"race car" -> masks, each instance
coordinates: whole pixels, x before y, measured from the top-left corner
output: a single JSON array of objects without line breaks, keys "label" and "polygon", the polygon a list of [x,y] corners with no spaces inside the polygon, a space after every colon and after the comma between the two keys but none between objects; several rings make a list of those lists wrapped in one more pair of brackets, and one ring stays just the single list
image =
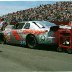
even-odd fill
[{"label": "race car", "polygon": [[57,31],[58,27],[56,24],[46,21],[22,21],[24,22],[19,22],[17,23],[19,24],[15,25],[14,26],[11,30],[7,31],[9,30],[5,31],[7,30],[3,31],[5,40],[6,43],[15,44],[27,45],[28,47],[33,48],[40,44],[48,44],[46,45],[51,44],[56,44],[55,39],[56,38],[55,35],[55,31]]}]

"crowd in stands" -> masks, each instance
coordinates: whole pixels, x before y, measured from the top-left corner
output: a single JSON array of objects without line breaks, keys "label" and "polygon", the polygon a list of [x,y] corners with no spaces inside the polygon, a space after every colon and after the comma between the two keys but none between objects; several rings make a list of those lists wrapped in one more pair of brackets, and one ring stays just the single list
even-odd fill
[{"label": "crowd in stands", "polygon": [[70,1],[64,1],[60,2],[56,2],[55,4],[51,4],[41,5],[37,7],[31,8],[24,10],[19,11],[11,13],[8,14],[3,16],[3,19],[4,17],[5,21],[10,22],[14,22],[19,21],[17,22],[24,21],[31,21],[35,20],[33,21],[38,20],[40,20],[51,21],[49,22],[54,21],[60,21],[58,22],[63,21],[72,21],[72,2]]}]

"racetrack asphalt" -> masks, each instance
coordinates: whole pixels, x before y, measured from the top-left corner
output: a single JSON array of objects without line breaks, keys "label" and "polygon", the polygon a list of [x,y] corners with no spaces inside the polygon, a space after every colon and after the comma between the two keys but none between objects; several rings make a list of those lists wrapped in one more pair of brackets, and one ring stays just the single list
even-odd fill
[{"label": "racetrack asphalt", "polygon": [[0,72],[17,72],[32,71],[72,71],[72,54],[69,54],[64,52],[60,53],[55,51],[56,50],[52,50],[44,49],[44,47],[41,49],[42,48],[38,49],[39,48],[33,49],[27,48],[25,47],[8,45],[4,44],[6,45],[3,44],[0,44]]}]

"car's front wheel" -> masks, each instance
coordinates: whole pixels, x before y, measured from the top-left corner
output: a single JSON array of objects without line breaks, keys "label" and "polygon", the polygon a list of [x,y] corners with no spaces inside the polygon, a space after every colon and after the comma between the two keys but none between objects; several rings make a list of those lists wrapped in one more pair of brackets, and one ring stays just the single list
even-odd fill
[{"label": "car's front wheel", "polygon": [[4,42],[4,37],[3,33],[0,33],[0,43],[3,44]]},{"label": "car's front wheel", "polygon": [[38,43],[36,37],[33,35],[28,35],[26,39],[26,43],[29,48],[35,48],[36,47]]}]

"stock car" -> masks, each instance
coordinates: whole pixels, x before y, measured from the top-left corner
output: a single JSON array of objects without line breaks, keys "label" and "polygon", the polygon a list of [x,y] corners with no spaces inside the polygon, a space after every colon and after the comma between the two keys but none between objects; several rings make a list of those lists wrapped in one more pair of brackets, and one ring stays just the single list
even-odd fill
[{"label": "stock car", "polygon": [[55,24],[47,21],[25,21],[21,22],[18,22],[18,24],[13,26],[13,28],[8,31],[9,30],[5,30],[3,31],[4,35],[4,39],[5,43],[16,44],[26,45],[31,48],[33,48],[40,44],[48,44],[46,45],[51,44],[56,44],[55,39],[56,38],[54,33],[58,28],[59,27]]}]

